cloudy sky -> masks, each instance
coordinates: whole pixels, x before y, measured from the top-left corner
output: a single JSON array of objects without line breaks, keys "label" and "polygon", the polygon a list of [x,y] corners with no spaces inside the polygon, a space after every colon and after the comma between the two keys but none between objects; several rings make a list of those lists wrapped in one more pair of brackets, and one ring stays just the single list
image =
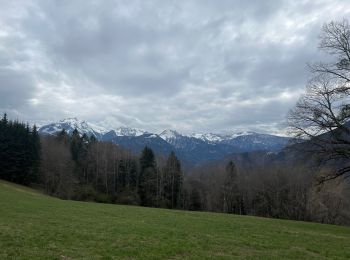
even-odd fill
[{"label": "cloudy sky", "polygon": [[325,55],[317,49],[319,32],[323,24],[335,19],[350,18],[350,1],[346,0],[289,0],[244,1],[226,0],[171,1],[163,0],[90,1],[68,0],[16,1],[0,0],[0,112],[6,112],[12,117],[35,122],[55,121],[67,117],[76,117],[111,128],[123,125],[154,131],[170,128],[185,132],[218,132],[230,130],[252,130],[272,133],[283,129],[286,113],[292,107],[303,90],[308,77],[306,63],[324,59]]}]

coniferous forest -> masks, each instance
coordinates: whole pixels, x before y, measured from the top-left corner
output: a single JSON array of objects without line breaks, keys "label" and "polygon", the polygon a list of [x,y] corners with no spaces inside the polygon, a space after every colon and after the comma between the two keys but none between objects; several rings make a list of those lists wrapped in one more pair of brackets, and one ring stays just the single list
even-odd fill
[{"label": "coniferous forest", "polygon": [[35,126],[31,128],[27,123],[27,125],[18,121],[9,121],[5,113],[0,122],[0,178],[6,180],[26,185],[39,182],[40,150],[40,139],[37,130]]}]

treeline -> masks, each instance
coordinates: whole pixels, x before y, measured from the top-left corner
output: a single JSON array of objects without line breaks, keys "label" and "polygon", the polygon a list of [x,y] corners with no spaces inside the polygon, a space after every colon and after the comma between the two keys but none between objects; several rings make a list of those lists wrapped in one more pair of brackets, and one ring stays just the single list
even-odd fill
[{"label": "treeline", "polygon": [[158,163],[151,148],[145,147],[139,158],[110,142],[101,142],[92,137],[81,135],[75,129],[70,137],[64,130],[55,137],[42,137],[42,160],[40,173],[43,186],[47,193],[61,198],[112,203],[132,204],[153,207],[182,208],[182,196],[183,174],[180,162],[173,151],[163,163]]},{"label": "treeline", "polygon": [[101,142],[92,137],[82,135],[76,130],[69,136],[64,130],[56,136],[39,136],[35,127],[15,121],[8,121],[6,115],[0,120],[0,178],[25,185],[32,185],[43,190],[48,194],[64,199],[147,206],[154,207],[221,212],[245,215],[249,215],[337,224],[350,224],[350,190],[348,182],[339,180],[330,181],[321,185],[315,183],[315,175],[328,169],[317,169],[301,162],[289,162],[289,159],[275,163],[268,161],[264,163],[263,154],[251,155],[255,160],[247,160],[246,155],[235,155],[232,160],[213,163],[190,169],[184,174],[179,160],[173,151],[167,157],[157,156],[146,146],[139,157],[111,142]]},{"label": "treeline", "polygon": [[184,209],[187,204],[189,208],[193,204],[190,196],[185,196],[184,187],[184,176],[179,159],[172,151],[167,158],[160,157],[156,158],[151,148],[145,147],[140,156],[135,156],[129,151],[111,142],[101,142],[92,136],[82,135],[75,129],[70,136],[63,130],[56,136],[39,136],[35,126],[31,128],[28,124],[8,120],[5,113],[0,122],[0,179],[6,180],[25,185],[30,185],[43,190],[48,194],[64,199],[138,205],[153,207],[174,208]]},{"label": "treeline", "polygon": [[12,121],[8,120],[6,115],[6,113],[0,121],[0,179],[2,179],[26,185],[39,181],[40,148],[40,139],[36,127],[30,128],[28,124],[25,124],[18,121]]},{"label": "treeline", "polygon": [[331,169],[320,169],[299,163],[282,162],[274,163],[270,162],[266,165],[244,165],[237,158],[238,166],[231,161],[227,162],[214,163],[198,167],[188,173],[186,183],[195,194],[198,200],[196,209],[200,210],[277,218],[345,225],[350,225],[350,184],[343,180],[335,180],[320,184],[315,181],[315,176]]}]

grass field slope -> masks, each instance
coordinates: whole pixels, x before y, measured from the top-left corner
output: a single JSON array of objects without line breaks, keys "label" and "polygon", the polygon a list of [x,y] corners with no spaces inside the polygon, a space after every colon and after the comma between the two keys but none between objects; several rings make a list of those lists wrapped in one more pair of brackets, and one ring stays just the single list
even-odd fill
[{"label": "grass field slope", "polygon": [[43,195],[36,191],[9,183],[0,181],[0,259],[187,259],[238,258],[261,259],[327,259],[350,259],[350,228],[346,227],[291,221],[212,213],[192,212],[125,206],[67,201],[61,200]]}]

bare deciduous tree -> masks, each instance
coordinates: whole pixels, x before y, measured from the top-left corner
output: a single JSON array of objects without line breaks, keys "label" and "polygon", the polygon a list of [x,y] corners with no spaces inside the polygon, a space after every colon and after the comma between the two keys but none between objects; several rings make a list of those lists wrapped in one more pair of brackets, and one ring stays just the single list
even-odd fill
[{"label": "bare deciduous tree", "polygon": [[288,118],[291,129],[295,136],[304,139],[308,139],[310,144],[307,148],[312,148],[316,152],[327,162],[331,162],[339,166],[337,170],[320,178],[321,182],[337,178],[341,176],[346,177],[350,176],[350,93],[350,27],[347,19],[339,22],[331,22],[323,26],[322,32],[320,38],[320,49],[327,52],[334,58],[333,62],[321,63],[310,65],[311,72],[313,76],[306,87],[306,92],[298,101],[295,108],[290,111]]},{"label": "bare deciduous tree", "polygon": [[74,183],[77,183],[73,173],[74,171],[74,163],[71,157],[69,146],[63,142],[58,141],[52,137],[42,138],[42,150],[41,175],[45,190],[48,194],[56,196],[60,198],[67,199],[72,199],[74,191]]}]

